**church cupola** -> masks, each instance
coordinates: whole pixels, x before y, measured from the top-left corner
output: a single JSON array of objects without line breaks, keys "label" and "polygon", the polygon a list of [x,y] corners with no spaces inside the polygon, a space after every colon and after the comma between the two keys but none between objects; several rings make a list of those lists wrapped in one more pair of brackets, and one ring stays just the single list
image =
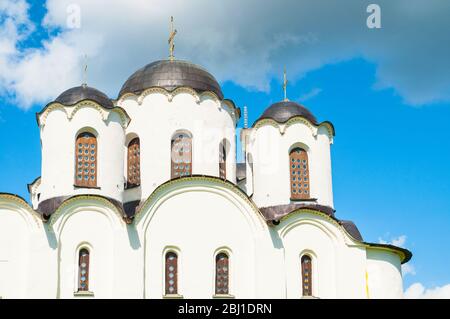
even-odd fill
[{"label": "church cupola", "polygon": [[195,64],[186,61],[176,60],[159,60],[151,63],[138,70],[128,78],[120,90],[119,97],[127,93],[139,94],[150,88],[163,88],[170,92],[181,87],[188,87],[193,89],[198,93],[209,91],[215,93],[219,99],[223,99],[223,94],[217,80],[205,69]]},{"label": "church cupola", "polygon": [[85,84],[71,88],[65,91],[58,96],[55,100],[55,102],[59,103],[66,106],[71,106],[85,100],[90,100],[95,102],[105,108],[110,109],[114,108],[113,102],[109,99],[107,95],[100,91],[94,88],[90,87]]},{"label": "church cupola", "polygon": [[235,138],[236,126],[240,116],[240,111],[231,100],[226,99],[216,78],[204,68],[191,62],[175,59],[174,54],[174,39],[176,32],[172,25],[169,40],[169,58],[149,63],[136,71],[126,80],[118,94],[117,105],[125,109],[132,119],[126,130],[126,145],[135,138],[139,138],[140,146],[139,160],[146,165],[140,165],[140,182],[139,187],[125,189],[125,201],[137,201],[150,196],[157,186],[172,179],[188,177],[192,175],[201,175],[214,176],[234,183],[236,179],[236,143]]},{"label": "church cupola", "polygon": [[53,203],[58,202],[71,196],[90,194],[100,195],[121,202],[123,197],[124,181],[123,173],[124,167],[124,153],[125,129],[131,121],[127,114],[121,107],[116,107],[106,94],[85,84],[68,89],[60,94],[56,99],[45,106],[42,111],[37,114],[37,118],[40,129],[42,149],[42,175],[40,181],[39,188],[34,191],[39,199],[34,203],[43,214],[47,213],[45,207],[51,207]]},{"label": "church cupola", "polygon": [[306,119],[313,124],[316,125],[318,124],[315,116],[307,109],[303,106],[297,103],[288,100],[284,100],[273,104],[266,109],[260,117],[255,123],[263,119],[271,119],[279,123],[285,123],[292,118],[297,117],[302,117]]},{"label": "church cupola", "polygon": [[247,178],[245,188],[259,207],[264,207],[301,202],[317,204],[333,207],[330,146],[334,136],[334,128],[330,122],[319,123],[313,113],[298,103],[288,100],[286,94],[287,81],[285,77],[283,88],[285,97],[282,101],[270,105],[256,121],[250,129],[246,129],[241,136],[242,144],[245,148],[247,167]]}]

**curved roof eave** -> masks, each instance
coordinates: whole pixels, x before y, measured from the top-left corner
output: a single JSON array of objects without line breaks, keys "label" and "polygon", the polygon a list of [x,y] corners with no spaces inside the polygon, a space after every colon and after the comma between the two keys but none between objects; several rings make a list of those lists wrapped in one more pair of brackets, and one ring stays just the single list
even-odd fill
[{"label": "curved roof eave", "polygon": [[278,121],[273,118],[269,117],[259,118],[253,123],[252,127],[253,129],[256,125],[258,123],[264,120],[271,120],[279,124],[284,124],[291,120],[292,119],[297,118],[301,118],[307,121],[312,125],[316,127],[319,127],[323,125],[329,125],[331,129],[333,137],[335,136],[335,129],[333,124],[329,121],[325,121],[318,123],[311,122],[308,118],[300,115],[297,115],[290,117],[286,120],[282,122]]},{"label": "curved roof eave", "polygon": [[392,250],[396,253],[400,255],[402,257],[401,262],[403,264],[409,262],[412,257],[412,252],[407,249],[389,244],[372,243],[368,242],[361,242],[371,248],[379,248],[388,250]]},{"label": "curved roof eave", "polygon": [[135,215],[131,219],[140,214],[145,205],[145,203],[149,201],[160,189],[171,183],[175,183],[179,181],[183,181],[194,178],[199,180],[204,179],[212,181],[220,182],[225,184],[235,191],[247,200],[253,208],[255,210],[259,212],[260,217],[264,220],[266,220],[264,216],[256,205],[251,198],[234,183],[228,180],[225,180],[219,177],[208,175],[196,174],[188,176],[181,176],[176,178],[170,179],[163,183],[158,186],[145,200],[143,200],[136,211]]},{"label": "curved roof eave", "polygon": [[39,117],[46,111],[48,107],[54,104],[56,104],[60,105],[64,107],[73,107],[83,102],[88,101],[93,103],[99,106],[104,110],[109,112],[119,110],[124,113],[129,123],[131,119],[125,109],[119,106],[115,106],[112,108],[108,108],[103,106],[94,100],[88,99],[83,99],[74,104],[70,105],[66,105],[59,103],[61,102],[54,101],[47,103],[44,108],[40,111],[35,113],[37,125],[40,126],[40,124]]},{"label": "curved roof eave", "polygon": [[333,215],[330,215],[318,209],[314,209],[314,207],[302,207],[295,210],[287,214],[280,218],[280,220],[287,218],[294,212],[304,210],[304,211],[311,210],[317,212],[317,213],[330,218],[338,223],[339,225],[348,236],[356,242],[360,243],[368,247],[375,248],[379,248],[393,251],[401,256],[401,263],[403,264],[408,262],[412,257],[412,252],[404,248],[403,248],[388,244],[383,244],[366,242],[357,238],[346,229],[342,224],[343,220],[340,220]]},{"label": "curved roof eave", "polygon": [[41,176],[36,177],[32,182],[31,182],[27,184],[27,188],[29,193],[31,193],[31,189],[34,184],[39,180],[41,179]]}]

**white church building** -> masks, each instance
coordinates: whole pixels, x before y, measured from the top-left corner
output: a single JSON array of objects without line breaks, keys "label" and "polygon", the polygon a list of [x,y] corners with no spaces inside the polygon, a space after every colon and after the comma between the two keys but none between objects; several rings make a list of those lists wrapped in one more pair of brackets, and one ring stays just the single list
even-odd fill
[{"label": "white church building", "polygon": [[[269,106],[251,126],[236,134],[241,111],[231,100],[225,98],[216,79],[204,68],[186,61],[168,59],[151,63],[138,70],[126,80],[116,99],[111,99],[97,89],[84,85],[67,90],[43,108],[36,116],[41,138],[42,162],[41,176],[28,185],[32,205],[15,194],[0,193],[0,298],[402,298],[403,288],[401,265],[411,259],[411,253],[404,248],[364,241],[354,222],[341,219],[334,211],[330,147],[336,134],[330,121],[321,122],[306,108],[287,99]],[[242,163],[237,163],[237,152],[244,154]],[[243,148],[237,150],[237,137]]]}]

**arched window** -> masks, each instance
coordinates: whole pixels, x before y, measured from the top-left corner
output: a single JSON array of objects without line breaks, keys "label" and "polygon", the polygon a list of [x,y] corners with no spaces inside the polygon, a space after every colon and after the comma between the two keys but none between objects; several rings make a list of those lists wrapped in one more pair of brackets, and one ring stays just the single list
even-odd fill
[{"label": "arched window", "polygon": [[224,140],[220,143],[219,148],[219,175],[221,179],[226,179],[226,161],[227,157],[226,150],[226,144],[227,146],[226,140]]},{"label": "arched window", "polygon": [[216,260],[215,283],[215,294],[229,294],[229,258],[227,254],[225,253],[220,253],[216,256]]},{"label": "arched window", "polygon": [[172,138],[171,145],[171,178],[175,178],[184,176],[188,176],[192,174],[192,139],[188,134],[184,133],[178,133]]},{"label": "arched window", "polygon": [[166,295],[170,295],[177,294],[178,292],[178,285],[177,281],[178,277],[178,258],[176,253],[172,252],[168,252],[167,254],[166,252],[165,263],[165,293]]},{"label": "arched window", "polygon": [[78,291],[89,291],[89,261],[90,263],[89,256],[89,251],[84,248],[79,251],[79,252],[78,273],[79,271],[78,278],[79,278],[78,283]]},{"label": "arched window", "polygon": [[128,155],[127,178],[127,186],[129,187],[140,186],[140,141],[138,137],[137,138],[132,139],[128,145]]},{"label": "arched window", "polygon": [[312,296],[312,261],[310,256],[306,255],[305,255],[301,257],[302,278],[302,292],[303,296]]},{"label": "arched window", "polygon": [[290,153],[290,175],[291,195],[291,199],[310,199],[310,187],[308,157],[308,153],[303,149],[298,147],[293,149]]},{"label": "arched window", "polygon": [[75,185],[82,187],[96,187],[97,185],[97,140],[95,136],[91,133],[85,132],[78,135],[76,141],[76,148],[75,152],[76,159],[75,172]]}]

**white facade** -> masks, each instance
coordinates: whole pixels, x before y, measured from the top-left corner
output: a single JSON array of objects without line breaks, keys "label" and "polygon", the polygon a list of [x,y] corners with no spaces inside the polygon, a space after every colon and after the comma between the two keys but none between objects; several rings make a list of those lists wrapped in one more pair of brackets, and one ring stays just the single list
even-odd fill
[{"label": "white facade", "polygon": [[[333,208],[330,146],[335,132],[329,123],[314,124],[299,115],[284,123],[267,120],[257,121],[252,128],[244,130],[241,139],[246,155],[246,176],[237,187],[236,160],[236,127],[240,113],[231,101],[221,99],[212,92],[198,92],[186,86],[170,91],[163,88],[150,88],[138,94],[125,94],[114,102],[114,108],[106,108],[91,100],[84,100],[68,107],[56,102],[51,103],[38,115],[42,144],[42,176],[29,186],[32,206],[15,195],[0,193],[0,298],[303,298],[301,257],[307,254],[312,260],[311,278],[313,298],[402,298],[401,263],[410,259],[410,253],[403,249],[387,245],[365,243],[349,232],[337,218],[320,210],[319,206]],[[267,207],[282,207],[299,204],[290,199],[289,151],[298,145],[308,152],[311,199],[278,218],[271,219],[262,211]],[[75,166],[75,141],[78,134],[86,131],[98,138],[97,187],[86,188],[74,186]],[[171,140],[180,131],[192,137],[192,176],[171,179]],[[140,186],[127,189],[127,145],[135,136],[140,138]],[[216,294],[216,255],[226,253],[229,259],[227,294]],[[166,293],[166,252],[177,253],[177,291],[173,294]],[[80,252],[83,248],[89,251],[89,290],[79,292]],[[219,144],[226,140],[226,180],[219,178]],[[61,199],[48,215],[42,213],[42,204],[57,198]],[[133,215],[128,215],[124,206],[134,201],[139,203]]]}]

